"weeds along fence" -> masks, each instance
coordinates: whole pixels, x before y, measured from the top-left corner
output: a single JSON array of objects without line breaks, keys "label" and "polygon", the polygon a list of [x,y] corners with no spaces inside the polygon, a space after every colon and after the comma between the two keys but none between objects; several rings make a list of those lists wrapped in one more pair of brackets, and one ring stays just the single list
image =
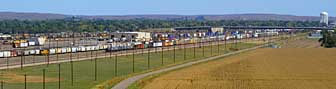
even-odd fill
[{"label": "weeds along fence", "polygon": [[[172,46],[142,49],[135,49],[118,51],[114,52],[96,51],[53,55],[39,56],[22,56],[17,58],[20,60],[7,60],[10,58],[5,58],[0,61],[6,64],[1,71],[0,80],[1,84],[0,89],[85,89],[93,87],[96,85],[105,81],[135,73],[143,72],[172,65],[195,60],[199,60],[216,55],[220,55],[229,52],[251,47],[258,45],[256,41],[261,41],[259,44],[265,43],[267,41],[262,41],[258,39],[243,39],[237,40],[225,41],[217,40],[198,42],[191,44],[174,45]],[[29,66],[23,66],[26,64],[37,64],[39,63],[43,65]],[[274,39],[274,37],[264,37],[268,40]],[[17,68],[11,68],[14,63]],[[9,63],[13,63],[12,65],[8,65]]]}]

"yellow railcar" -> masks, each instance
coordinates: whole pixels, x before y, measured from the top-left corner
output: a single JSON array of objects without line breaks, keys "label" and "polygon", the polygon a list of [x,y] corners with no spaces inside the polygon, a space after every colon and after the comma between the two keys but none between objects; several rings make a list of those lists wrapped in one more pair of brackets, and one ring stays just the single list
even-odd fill
[{"label": "yellow railcar", "polygon": [[48,55],[49,54],[49,50],[41,50],[41,55]]}]

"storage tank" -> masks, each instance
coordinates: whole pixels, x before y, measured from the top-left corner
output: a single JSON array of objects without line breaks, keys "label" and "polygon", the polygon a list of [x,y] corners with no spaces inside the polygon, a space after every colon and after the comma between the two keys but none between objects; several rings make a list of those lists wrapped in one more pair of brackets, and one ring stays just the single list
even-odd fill
[{"label": "storage tank", "polygon": [[322,26],[328,26],[328,22],[329,24],[328,19],[328,13],[326,12],[321,12],[320,15],[321,18],[320,23]]}]

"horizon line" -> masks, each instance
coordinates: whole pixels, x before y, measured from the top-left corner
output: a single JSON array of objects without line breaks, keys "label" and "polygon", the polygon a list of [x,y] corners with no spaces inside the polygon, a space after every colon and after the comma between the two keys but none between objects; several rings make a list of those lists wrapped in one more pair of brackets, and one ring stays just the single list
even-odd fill
[{"label": "horizon line", "polygon": [[[32,14],[53,14],[57,15],[74,16],[137,16],[154,15],[165,15],[170,16],[168,15],[175,16],[212,16],[229,15],[250,15],[254,14],[267,15],[279,15],[296,16],[305,16],[310,17],[308,16],[315,17],[319,17],[319,15],[311,16],[313,15],[299,15],[287,14],[271,13],[238,13],[222,14],[124,14],[120,15],[114,14],[103,14],[95,15],[75,14],[70,14],[56,13],[40,12],[26,12],[10,11],[0,11],[0,13],[15,13]],[[336,16],[328,16],[331,17],[336,17]]]}]

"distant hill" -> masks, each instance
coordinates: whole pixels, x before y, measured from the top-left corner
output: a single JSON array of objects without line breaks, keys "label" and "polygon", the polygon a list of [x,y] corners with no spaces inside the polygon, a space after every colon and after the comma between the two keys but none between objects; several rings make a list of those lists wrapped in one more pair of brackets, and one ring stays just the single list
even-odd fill
[{"label": "distant hill", "polygon": [[[118,15],[120,16],[114,15],[108,15],[90,16],[80,15],[76,17],[83,19],[98,20],[120,20],[139,19],[149,19],[170,20],[273,20],[294,21],[318,21],[321,19],[317,16],[299,16],[289,15],[269,14],[229,14],[225,15]],[[56,14],[44,13],[30,13],[10,12],[0,12],[0,20],[10,20],[14,19],[23,20],[37,20],[58,19],[64,19],[71,18],[71,15]],[[330,20],[335,21],[336,21],[336,17],[330,17]]]},{"label": "distant hill", "polygon": [[42,13],[25,13],[9,12],[0,12],[0,20],[10,20],[14,19],[23,20],[40,20],[55,19],[63,19],[68,17],[70,16],[60,14],[56,14]]},{"label": "distant hill", "polygon": [[[231,14],[227,15],[135,15],[117,16],[81,16],[82,18],[89,19],[103,19],[112,20],[117,19],[121,20],[130,19],[152,19],[171,20],[274,20],[293,21],[319,21],[320,19],[320,17],[316,16],[301,16],[287,15],[269,14]],[[335,17],[330,17],[330,21],[331,20],[335,21],[336,19]]]}]

